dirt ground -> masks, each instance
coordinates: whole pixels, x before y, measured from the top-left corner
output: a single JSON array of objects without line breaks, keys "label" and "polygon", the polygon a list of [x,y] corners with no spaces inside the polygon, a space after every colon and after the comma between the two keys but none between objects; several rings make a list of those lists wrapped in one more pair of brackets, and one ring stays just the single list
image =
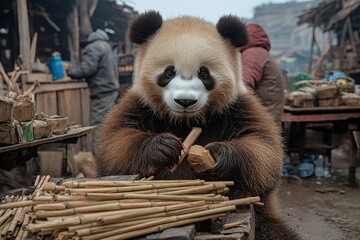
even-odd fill
[{"label": "dirt ground", "polygon": [[[332,158],[332,174],[331,178],[325,178],[318,179],[314,177],[303,179],[291,177],[283,178],[283,182],[279,192],[280,204],[283,216],[288,224],[292,227],[302,236],[304,240],[340,240],[344,239],[351,240],[360,240],[360,189],[347,186],[347,168],[348,166],[346,156],[339,155]],[[357,170],[357,181],[359,184],[360,173],[359,168]]]}]

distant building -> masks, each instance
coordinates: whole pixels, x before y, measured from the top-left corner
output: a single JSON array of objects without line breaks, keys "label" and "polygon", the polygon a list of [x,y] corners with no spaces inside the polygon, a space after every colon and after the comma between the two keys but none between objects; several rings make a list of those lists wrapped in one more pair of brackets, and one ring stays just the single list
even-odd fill
[{"label": "distant building", "polygon": [[[271,54],[276,57],[280,57],[285,53],[289,51],[302,49],[307,50],[310,48],[311,39],[311,30],[307,25],[297,26],[297,17],[306,10],[317,5],[321,0],[315,0],[313,1],[299,2],[291,1],[284,3],[273,3],[263,4],[255,8],[255,12],[252,21],[258,23],[263,26],[269,37],[271,42]],[[327,39],[321,31],[316,32],[319,48],[317,52],[315,50],[314,54],[318,54],[322,51],[324,43]]]}]

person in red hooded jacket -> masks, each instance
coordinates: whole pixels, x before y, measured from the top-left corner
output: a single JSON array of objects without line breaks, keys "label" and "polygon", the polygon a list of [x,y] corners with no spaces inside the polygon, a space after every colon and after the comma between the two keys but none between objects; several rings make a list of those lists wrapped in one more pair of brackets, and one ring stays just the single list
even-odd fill
[{"label": "person in red hooded jacket", "polygon": [[271,56],[269,52],[271,47],[270,41],[265,31],[259,24],[253,23],[248,23],[246,27],[249,39],[248,44],[240,49],[241,53],[243,74],[243,80],[247,88],[256,95],[274,118],[277,124],[280,126],[284,102],[284,82],[281,68]]}]

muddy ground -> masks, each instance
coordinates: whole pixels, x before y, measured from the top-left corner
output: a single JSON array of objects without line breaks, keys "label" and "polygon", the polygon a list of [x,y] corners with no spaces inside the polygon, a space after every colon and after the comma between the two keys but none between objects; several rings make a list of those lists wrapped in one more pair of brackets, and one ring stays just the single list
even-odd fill
[{"label": "muddy ground", "polygon": [[[332,164],[332,174],[331,178],[321,179],[317,179],[314,177],[303,179],[291,177],[283,178],[282,185],[279,193],[280,203],[283,216],[288,224],[296,230],[302,236],[304,240],[360,240],[360,189],[348,187],[347,174],[347,169],[348,165],[346,156],[338,156],[333,157]],[[357,172],[357,179],[359,184],[360,172],[358,167]]]}]

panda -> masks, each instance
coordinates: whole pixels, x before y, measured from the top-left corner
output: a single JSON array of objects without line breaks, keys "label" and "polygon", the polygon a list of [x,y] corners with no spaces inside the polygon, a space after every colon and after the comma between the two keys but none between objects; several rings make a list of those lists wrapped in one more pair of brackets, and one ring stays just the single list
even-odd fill
[{"label": "panda", "polygon": [[[255,207],[256,231],[256,239],[299,239],[298,235],[283,223],[277,212],[276,203],[276,191],[279,185],[283,154],[282,139],[278,128],[256,97],[248,93],[242,80],[242,75],[239,48],[247,43],[247,35],[244,23],[238,17],[231,15],[221,17],[216,25],[196,17],[184,16],[164,21],[157,11],[149,11],[142,14],[132,23],[129,34],[131,42],[139,45],[134,65],[133,84],[126,94],[105,118],[98,143],[98,172],[100,176],[124,174],[139,174],[143,177],[153,175],[157,179],[188,179],[199,178],[209,181],[234,181],[235,185],[230,192],[230,198],[260,196],[266,207]],[[182,142],[193,127],[201,127],[202,133],[195,143],[209,150],[216,163],[214,167],[200,173],[192,171],[188,161],[182,161],[174,173],[170,169],[177,165],[183,147]]]}]

